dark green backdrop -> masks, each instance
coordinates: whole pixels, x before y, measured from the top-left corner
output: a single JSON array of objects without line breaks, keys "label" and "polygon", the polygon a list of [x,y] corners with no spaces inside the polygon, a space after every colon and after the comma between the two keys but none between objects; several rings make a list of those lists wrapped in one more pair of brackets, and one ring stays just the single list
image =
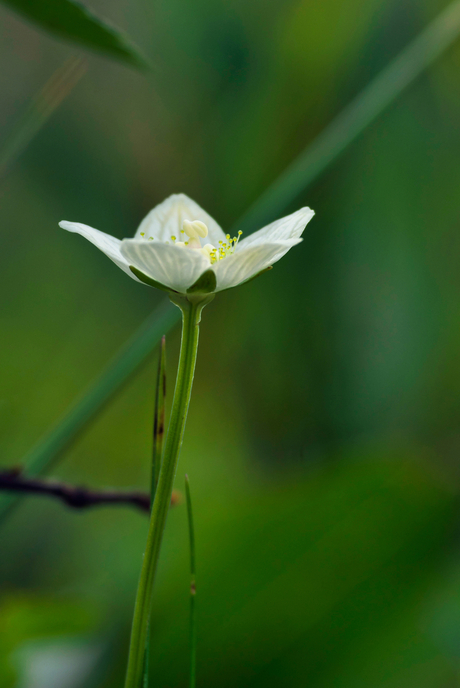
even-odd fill
[{"label": "dark green backdrop", "polygon": [[[460,448],[460,195],[460,42],[431,67],[284,213],[309,204],[317,213],[298,246],[269,273],[248,285],[218,296],[204,312],[195,388],[177,480],[181,491],[185,471],[190,475],[197,531],[198,685],[202,688],[452,688],[460,682],[460,562],[457,501]],[[58,228],[58,220],[82,221],[119,237],[131,236],[147,211],[172,192],[186,192],[227,228],[337,114],[446,4],[437,0],[299,0],[93,1],[92,8],[126,29],[155,64],[148,76],[88,53],[88,72],[0,181],[0,463],[14,466],[94,378],[164,295],[133,282],[87,242]],[[118,688],[122,687],[130,620],[148,522],[143,515],[122,507],[74,513],[57,502],[28,498],[0,530],[0,682],[3,688]],[[95,421],[54,470],[52,475],[78,484],[147,487],[156,353]],[[187,686],[188,554],[184,504],[171,511],[154,605],[152,674],[154,687]],[[5,143],[28,103],[55,69],[80,50],[48,36],[1,8],[0,19],[0,140]],[[178,330],[168,336],[168,388],[172,390],[178,346]]]}]

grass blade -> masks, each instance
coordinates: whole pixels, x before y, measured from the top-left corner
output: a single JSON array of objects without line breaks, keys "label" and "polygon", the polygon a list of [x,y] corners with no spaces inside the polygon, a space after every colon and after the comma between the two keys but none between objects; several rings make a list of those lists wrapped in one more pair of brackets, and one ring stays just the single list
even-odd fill
[{"label": "grass blade", "polygon": [[160,470],[164,436],[165,424],[165,409],[166,387],[166,364],[165,335],[163,335],[161,342],[155,397],[154,419],[153,426],[153,439],[152,462],[151,485],[151,498],[153,503]]},{"label": "grass blade", "polygon": [[[323,131],[278,178],[231,230],[232,234],[242,228],[246,231],[250,231],[275,218],[331,164],[339,155],[413,80],[454,42],[460,34],[460,0],[455,0],[374,79]],[[166,301],[155,314],[150,317],[118,355],[115,363],[97,379],[85,397],[78,402],[61,421],[26,457],[26,468],[32,476],[46,472],[80,434],[108,400],[145,359],[160,339],[161,335],[179,322],[179,311]],[[10,495],[0,495],[0,517],[5,513],[11,501]]]},{"label": "grass blade", "polygon": [[460,1],[455,0],[413,40],[361,91],[276,180],[244,215],[237,224],[236,230],[251,231],[255,227],[272,221],[312,183],[397,97],[460,36]]},{"label": "grass blade", "polygon": [[190,688],[195,688],[196,684],[196,646],[197,642],[196,625],[196,571],[195,548],[195,540],[193,514],[188,474],[185,477],[185,488],[190,548],[190,571],[191,575],[190,590]]},{"label": "grass blade", "polygon": [[148,67],[147,61],[123,33],[102,20],[88,10],[85,6],[74,0],[1,0],[5,4],[32,22],[41,26],[49,32],[56,34],[66,39],[105,53],[137,68],[144,69]]},{"label": "grass blade", "polygon": [[[151,480],[151,489],[150,493],[152,506],[154,498],[160,470],[163,446],[165,423],[166,376],[166,338],[163,334],[161,341],[155,395],[155,401],[153,425],[153,438],[152,457]],[[149,688],[150,646],[150,640],[151,632],[149,619],[148,624],[145,648],[143,674],[141,686],[138,688]]]},{"label": "grass blade", "polygon": [[144,658],[144,663],[142,680],[139,688],[149,688],[150,649],[150,620],[149,618],[146,640]]},{"label": "grass blade", "polygon": [[0,152],[0,178],[4,175],[8,168],[20,155],[46,123],[54,112],[75,87],[87,70],[85,61],[80,57],[68,59],[61,67],[59,67],[32,101],[24,114],[19,120]]}]

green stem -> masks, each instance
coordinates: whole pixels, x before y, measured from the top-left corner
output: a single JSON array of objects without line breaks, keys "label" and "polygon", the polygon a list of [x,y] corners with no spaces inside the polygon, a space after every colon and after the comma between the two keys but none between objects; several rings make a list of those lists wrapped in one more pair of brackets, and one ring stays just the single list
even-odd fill
[{"label": "green stem", "polygon": [[163,535],[170,504],[179,453],[181,448],[192,388],[197,352],[201,311],[212,297],[194,298],[189,299],[173,295],[171,299],[182,310],[182,336],[178,369],[170,419],[159,478],[152,509],[145,553],[138,588],[133,619],[125,688],[139,688],[142,679],[144,655],[149,615],[154,581],[158,563]]},{"label": "green stem", "polygon": [[159,477],[163,452],[165,416],[166,380],[166,366],[165,335],[163,335],[161,343],[156,386],[153,431],[152,458],[151,483],[151,503],[153,504],[156,488]]},{"label": "green stem", "polygon": [[193,512],[188,474],[185,477],[185,487],[187,510],[189,533],[190,559],[190,571],[191,575],[190,590],[190,688],[195,688],[196,684],[196,647],[197,643],[196,624],[196,577],[195,554],[195,542]]}]

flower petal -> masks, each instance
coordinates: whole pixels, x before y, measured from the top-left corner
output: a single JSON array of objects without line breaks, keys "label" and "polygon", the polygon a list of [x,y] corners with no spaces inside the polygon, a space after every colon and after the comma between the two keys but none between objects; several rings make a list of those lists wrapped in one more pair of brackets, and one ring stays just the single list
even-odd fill
[{"label": "flower petal", "polygon": [[236,249],[238,251],[253,245],[268,242],[272,243],[275,242],[288,240],[300,237],[308,223],[314,215],[314,211],[307,207],[304,207],[292,214],[278,220],[253,233],[239,242]]},{"label": "flower petal", "polygon": [[121,241],[114,237],[84,224],[65,221],[61,221],[59,224],[60,227],[70,232],[79,234],[86,238],[110,258],[113,262],[130,276],[134,280],[139,281],[135,275],[130,271],[129,266],[125,259],[120,252]]},{"label": "flower petal", "polygon": [[195,202],[184,194],[174,194],[150,211],[141,223],[135,234],[135,238],[140,239],[143,232],[146,239],[150,237],[163,242],[170,240],[173,235],[179,240],[183,222],[185,220],[193,221],[198,220],[205,223],[209,231],[207,241],[217,246],[220,241],[225,241],[224,232],[214,219]]},{"label": "flower petal", "polygon": [[131,239],[126,239],[121,242],[121,254],[128,263],[156,281],[178,292],[185,293],[188,288],[193,285],[203,272],[210,268],[210,261],[197,250],[184,248],[154,240],[154,241]]},{"label": "flower petal", "polygon": [[287,241],[272,243],[259,244],[246,247],[239,251],[215,263],[212,267],[216,273],[217,285],[216,292],[236,286],[245,281],[276,262],[289,251],[291,247],[301,242],[301,238],[294,238]]}]

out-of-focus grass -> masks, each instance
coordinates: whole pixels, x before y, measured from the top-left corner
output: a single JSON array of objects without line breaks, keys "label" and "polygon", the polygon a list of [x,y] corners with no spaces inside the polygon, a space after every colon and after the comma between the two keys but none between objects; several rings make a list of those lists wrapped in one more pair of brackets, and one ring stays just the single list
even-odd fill
[{"label": "out-of-focus grass", "polygon": [[139,69],[148,69],[147,61],[134,46],[127,37],[92,13],[82,4],[73,0],[9,0],[2,0],[3,3],[29,21],[50,33],[59,37],[99,51]]},{"label": "out-of-focus grass", "polygon": [[43,87],[33,99],[24,115],[18,119],[13,131],[8,133],[0,152],[0,178],[4,175],[10,166],[16,161],[18,157],[27,147],[47,122],[51,116],[73,89],[87,70],[82,58],[74,58],[68,60],[59,68],[53,74]]}]

